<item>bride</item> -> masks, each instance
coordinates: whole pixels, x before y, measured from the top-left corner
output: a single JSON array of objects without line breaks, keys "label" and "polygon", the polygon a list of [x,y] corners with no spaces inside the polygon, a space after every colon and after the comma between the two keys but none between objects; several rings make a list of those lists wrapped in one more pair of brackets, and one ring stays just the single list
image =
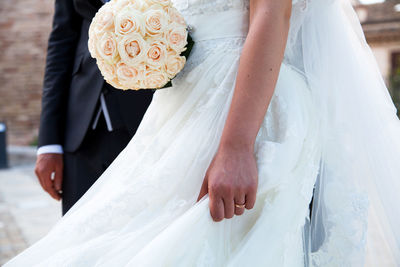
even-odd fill
[{"label": "bride", "polygon": [[173,81],[173,87],[157,91],[137,133],[126,148],[93,186],[44,238],[10,261],[4,266],[202,266],[398,266],[400,262],[400,214],[399,210],[400,172],[400,126],[395,110],[351,5],[345,0],[175,0],[174,4],[193,28],[192,35],[195,45],[185,68]]}]

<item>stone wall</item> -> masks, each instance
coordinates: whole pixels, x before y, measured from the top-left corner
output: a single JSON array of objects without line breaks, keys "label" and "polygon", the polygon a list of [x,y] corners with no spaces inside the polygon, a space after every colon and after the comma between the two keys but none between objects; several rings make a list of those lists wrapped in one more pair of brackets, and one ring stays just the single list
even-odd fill
[{"label": "stone wall", "polygon": [[37,132],[39,121],[40,110],[41,90],[44,71],[45,58],[48,36],[51,28],[54,0],[0,0],[0,65],[0,121],[5,121],[8,126],[8,140],[10,144],[19,145],[27,145],[33,143],[37,137]]}]

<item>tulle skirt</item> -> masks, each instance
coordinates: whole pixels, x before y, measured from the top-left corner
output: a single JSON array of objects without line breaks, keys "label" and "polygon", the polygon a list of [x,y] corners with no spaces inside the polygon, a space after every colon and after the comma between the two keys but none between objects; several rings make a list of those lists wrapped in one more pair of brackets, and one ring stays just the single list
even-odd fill
[{"label": "tulle skirt", "polygon": [[174,79],[172,87],[157,91],[137,133],[125,149],[92,187],[46,236],[5,265],[6,267],[17,266],[158,266],[213,266],[305,266],[307,259],[307,246],[304,231],[320,160],[319,133],[314,106],[307,81],[301,72],[289,64],[282,64],[275,92],[256,140],[255,151],[259,175],[259,182],[256,205],[253,209],[231,219],[216,223],[209,214],[208,196],[195,203],[206,171],[216,151],[231,102],[243,40],[224,40],[209,47],[207,43],[197,43],[184,72]]}]

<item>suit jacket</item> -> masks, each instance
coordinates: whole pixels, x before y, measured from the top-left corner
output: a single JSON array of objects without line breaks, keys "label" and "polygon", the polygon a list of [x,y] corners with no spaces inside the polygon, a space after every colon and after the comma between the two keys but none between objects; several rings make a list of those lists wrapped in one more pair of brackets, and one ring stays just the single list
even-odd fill
[{"label": "suit jacket", "polygon": [[99,71],[95,61],[90,55],[88,49],[88,31],[92,18],[103,3],[99,0],[55,0],[55,12],[53,20],[53,27],[49,38],[42,98],[42,109],[39,134],[39,146],[54,144],[61,144],[66,152],[74,152],[79,148],[92,121],[99,100],[100,94],[104,88],[111,88],[112,101],[108,101],[107,106],[112,118],[118,118],[130,133],[134,134],[141,120],[144,113],[151,101],[153,92],[149,90],[131,91],[121,91],[104,84],[104,80]]}]

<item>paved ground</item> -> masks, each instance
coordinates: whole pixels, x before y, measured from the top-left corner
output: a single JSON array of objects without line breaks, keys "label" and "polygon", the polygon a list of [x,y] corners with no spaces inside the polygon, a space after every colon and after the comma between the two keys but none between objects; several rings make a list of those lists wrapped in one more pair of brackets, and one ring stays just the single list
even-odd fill
[{"label": "paved ground", "polygon": [[0,170],[0,266],[19,252],[45,235],[61,216],[61,212],[60,203],[47,196],[42,190],[34,175],[33,170],[34,165],[32,161],[26,160],[24,162],[18,161],[20,164],[14,164],[10,169]]}]

